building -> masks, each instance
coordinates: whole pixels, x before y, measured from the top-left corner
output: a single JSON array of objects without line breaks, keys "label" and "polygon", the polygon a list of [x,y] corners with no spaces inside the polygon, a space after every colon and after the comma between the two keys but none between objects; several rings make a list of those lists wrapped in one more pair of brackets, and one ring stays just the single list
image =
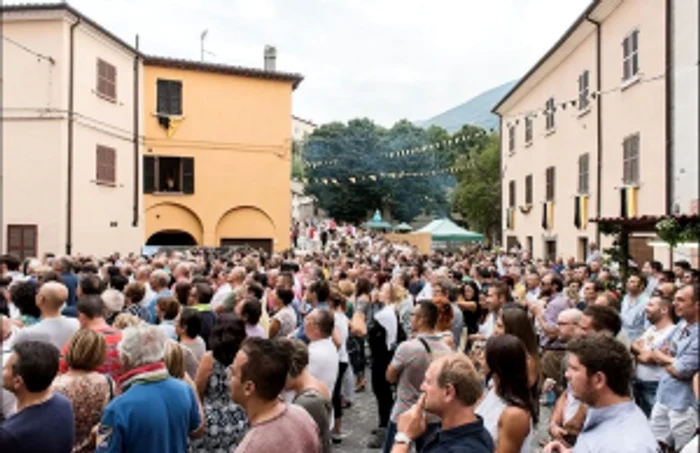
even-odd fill
[{"label": "building", "polygon": [[[670,62],[667,35],[670,29],[667,2],[636,0],[595,0],[555,44],[495,107],[493,111],[501,117],[501,134],[504,222],[503,236],[508,247],[519,243],[536,257],[572,256],[584,260],[592,242],[607,247],[612,237],[603,235],[589,219],[604,217],[631,217],[667,214],[671,210],[670,186],[672,182],[668,113],[670,106],[665,68]],[[630,243],[631,254],[639,261],[653,258],[654,252],[648,244],[650,237],[632,237]]]},{"label": "building", "polygon": [[143,242],[142,196],[138,185],[140,178],[138,164],[141,151],[137,138],[141,127],[141,94],[139,85],[142,69],[138,51],[66,4],[3,6],[2,11],[2,141],[2,248],[23,258],[47,253],[92,254],[106,255],[115,252],[137,252]]},{"label": "building", "polygon": [[146,143],[143,160],[143,178],[147,245],[190,245],[213,246],[246,244],[268,250],[288,249],[290,243],[291,209],[290,171],[292,135],[292,93],[303,78],[299,75],[275,71],[274,48],[265,48],[265,69],[256,69],[153,57],[146,57],[144,64],[144,105]]},{"label": "building", "polygon": [[311,134],[315,131],[318,126],[314,123],[308,120],[292,115],[292,136],[294,141],[301,141],[307,138]]},{"label": "building", "polygon": [[292,212],[292,219],[296,222],[305,222],[315,217],[318,211],[316,199],[312,196],[305,194],[305,187],[304,182],[293,180],[291,182]]}]

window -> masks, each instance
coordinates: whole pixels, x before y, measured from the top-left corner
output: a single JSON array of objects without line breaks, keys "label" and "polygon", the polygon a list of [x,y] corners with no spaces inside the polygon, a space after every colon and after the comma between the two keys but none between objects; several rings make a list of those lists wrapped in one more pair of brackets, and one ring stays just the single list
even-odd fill
[{"label": "window", "polygon": [[509,183],[509,207],[513,209],[516,205],[516,182],[512,179]]},{"label": "window", "polygon": [[510,126],[508,130],[509,150],[510,153],[513,153],[515,150],[515,136],[516,130],[515,126]]},{"label": "window", "polygon": [[556,240],[546,240],[545,243],[545,259],[554,261],[557,257],[557,244]]},{"label": "window", "polygon": [[101,96],[111,101],[116,101],[116,67],[99,58],[97,61],[97,93]]},{"label": "window", "polygon": [[553,201],[555,196],[555,167],[548,167],[546,170],[546,201]]},{"label": "window", "polygon": [[639,31],[635,30],[624,39],[622,44],[623,50],[623,81],[629,80],[639,73],[639,54],[638,49]]},{"label": "window", "polygon": [[100,145],[97,145],[96,152],[96,181],[99,183],[112,184],[116,184],[116,149]]},{"label": "window", "polygon": [[634,185],[639,183],[640,164],[639,162],[640,140],[639,134],[635,134],[625,138],[623,142],[623,183],[627,185]]},{"label": "window", "polygon": [[579,156],[578,165],[578,194],[589,194],[589,154],[587,153]]},{"label": "window", "polygon": [[533,244],[533,236],[527,236],[526,239],[526,244],[527,250],[529,253],[532,258],[533,251],[534,249]]},{"label": "window", "polygon": [[158,79],[157,84],[157,113],[163,115],[182,115],[182,82],[177,80],[172,80]]},{"label": "window", "polygon": [[532,205],[533,201],[533,177],[532,175],[528,175],[525,179],[525,204],[528,205]]},{"label": "window", "polygon": [[7,225],[7,252],[16,256],[23,260],[28,258],[37,256],[37,225]]},{"label": "window", "polygon": [[533,123],[532,118],[526,116],[525,121],[525,142],[529,144],[530,143],[532,142],[533,136]]},{"label": "window", "polygon": [[589,71],[585,70],[579,77],[578,81],[579,95],[578,104],[579,110],[584,110],[588,108],[589,104]]},{"label": "window", "polygon": [[189,157],[144,156],[144,168],[143,172],[144,180],[144,193],[175,193],[194,194],[194,159]]},{"label": "window", "polygon": [[554,129],[555,125],[555,112],[556,110],[554,98],[549,98],[546,103],[545,107],[546,123],[546,130],[549,131]]}]

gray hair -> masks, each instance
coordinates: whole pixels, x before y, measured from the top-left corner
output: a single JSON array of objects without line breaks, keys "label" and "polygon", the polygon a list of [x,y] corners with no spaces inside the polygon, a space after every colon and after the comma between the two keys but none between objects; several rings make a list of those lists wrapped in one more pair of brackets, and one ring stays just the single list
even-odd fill
[{"label": "gray hair", "polygon": [[106,310],[110,313],[117,313],[122,311],[125,303],[124,295],[120,292],[114,289],[107,289],[101,294],[101,298],[104,304]]},{"label": "gray hair", "polygon": [[126,328],[122,332],[122,339],[118,345],[118,349],[121,362],[125,364],[130,369],[163,361],[165,352],[165,346],[167,338],[164,330],[157,326],[144,324]]},{"label": "gray hair", "polygon": [[557,319],[560,320],[577,324],[580,320],[583,314],[581,311],[575,308],[570,308],[564,310],[560,312]]},{"label": "gray hair", "polygon": [[170,281],[170,277],[168,273],[162,269],[158,269],[158,270],[153,271],[150,276],[151,278],[156,280],[162,287],[166,287]]}]

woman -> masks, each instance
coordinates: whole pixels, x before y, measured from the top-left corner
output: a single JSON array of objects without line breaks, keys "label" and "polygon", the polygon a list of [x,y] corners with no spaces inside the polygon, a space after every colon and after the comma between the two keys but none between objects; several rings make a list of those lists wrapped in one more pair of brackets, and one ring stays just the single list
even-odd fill
[{"label": "woman", "polygon": [[36,297],[38,289],[37,284],[31,280],[18,282],[10,287],[10,294],[12,303],[19,312],[19,319],[15,319],[14,322],[21,327],[27,327],[35,324],[39,322],[41,314],[39,309],[36,305]]},{"label": "woman", "polygon": [[139,282],[132,282],[127,285],[124,291],[124,303],[125,311],[147,322],[149,321],[148,309],[142,305],[146,292],[145,286]]},{"label": "woman", "polygon": [[160,297],[156,304],[156,315],[159,321],[158,326],[163,329],[169,339],[177,340],[177,335],[175,327],[175,322],[180,310],[180,304],[174,297]]},{"label": "woman", "polygon": [[522,341],[513,335],[494,336],[486,342],[486,363],[492,374],[493,384],[487,392],[485,397],[477,407],[476,413],[483,418],[484,427],[489,431],[496,447],[493,453],[529,453],[532,441],[533,426],[537,424],[537,400],[533,399],[528,387],[527,352]]},{"label": "woman", "polygon": [[262,316],[262,303],[257,299],[252,297],[248,297],[241,303],[236,306],[236,313],[244,320],[246,327],[246,333],[247,337],[252,337],[267,338],[267,334],[264,329],[260,324],[260,320]]},{"label": "woman", "polygon": [[186,370],[188,375],[193,379],[196,374],[199,363],[206,351],[206,346],[203,339],[200,336],[202,325],[202,318],[200,313],[194,308],[184,307],[176,319],[175,326],[176,333],[179,338],[180,344],[185,348]]},{"label": "woman", "polygon": [[292,304],[294,297],[294,293],[292,289],[277,287],[272,293],[272,300],[276,312],[271,321],[269,331],[269,338],[285,338],[295,331],[297,324],[297,315]]},{"label": "woman", "polygon": [[106,314],[105,319],[108,325],[112,326],[117,316],[123,312],[125,303],[124,296],[120,291],[110,288],[101,293],[101,298],[104,305]]},{"label": "woman", "polygon": [[340,335],[338,351],[339,361],[338,375],[335,383],[332,396],[333,410],[335,420],[333,428],[332,440],[335,445],[341,443],[341,424],[343,408],[342,402],[341,391],[345,373],[348,367],[349,358],[346,345],[349,331],[349,322],[346,313],[347,309],[345,296],[338,290],[334,289],[331,293],[329,299],[331,309],[334,315],[334,325]]},{"label": "woman", "polygon": [[440,281],[433,286],[433,302],[438,308],[438,320],[436,328],[436,335],[440,336],[447,345],[454,350],[456,347],[452,330],[452,327],[454,315],[452,306],[449,297],[449,283],[446,281]]},{"label": "woman", "polygon": [[[468,336],[478,333],[480,320],[482,315],[482,310],[479,301],[479,291],[475,281],[469,281],[464,284],[458,303],[459,308],[462,310],[464,322],[467,329]],[[469,341],[467,344],[467,351],[472,347]]]},{"label": "woman", "polygon": [[371,298],[372,286],[369,280],[361,276],[357,281],[355,290],[354,303],[355,308],[350,325],[350,346],[348,350],[351,363],[356,380],[355,391],[360,392],[364,391],[366,385],[365,370],[365,337],[367,333],[365,319],[371,304]]},{"label": "woman", "polygon": [[181,306],[187,306],[192,287],[192,284],[186,281],[180,281],[175,284],[174,290],[174,295],[177,300]]},{"label": "woman", "polygon": [[525,309],[515,308],[506,308],[502,310],[497,319],[494,329],[494,335],[504,335],[508,334],[513,335],[520,339],[525,346],[527,353],[528,377],[528,386],[534,391],[533,396],[538,399],[536,391],[539,381],[541,368],[539,350],[536,333]]},{"label": "woman", "polygon": [[201,399],[206,421],[206,433],[204,437],[191,441],[190,453],[204,453],[214,451],[233,451],[243,438],[248,428],[248,420],[244,411],[241,407],[230,400],[229,382],[227,371],[246,336],[245,325],[244,321],[237,316],[230,314],[222,314],[213,329],[210,339],[211,351],[206,352],[201,359],[195,378],[195,382],[198,394]]},{"label": "woman", "polygon": [[91,431],[93,427],[100,423],[102,412],[107,405],[113,394],[113,383],[106,375],[93,371],[99,366],[103,364],[106,356],[106,343],[103,335],[90,329],[80,329],[70,338],[65,360],[69,370],[65,373],[57,376],[52,385],[52,390],[66,396],[72,403],[75,420],[75,437],[73,453],[85,453],[95,451],[91,441]]},{"label": "woman", "polygon": [[331,453],[331,446],[329,434],[331,411],[331,396],[326,386],[323,382],[311,375],[308,369],[309,358],[307,346],[299,340],[279,339],[280,343],[289,354],[289,370],[285,390],[295,393],[292,403],[303,407],[315,421],[318,427],[320,444],[322,448],[322,453]]}]

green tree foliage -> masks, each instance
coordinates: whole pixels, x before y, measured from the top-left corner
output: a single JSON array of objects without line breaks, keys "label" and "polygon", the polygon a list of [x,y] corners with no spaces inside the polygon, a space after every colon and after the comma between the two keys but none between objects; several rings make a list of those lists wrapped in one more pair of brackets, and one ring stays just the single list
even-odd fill
[{"label": "green tree foliage", "polygon": [[[449,177],[442,176],[394,178],[379,178],[375,181],[359,179],[358,177],[386,173],[416,172],[447,168],[446,154],[439,149],[423,153],[401,156],[389,157],[388,153],[427,145],[436,140],[443,140],[450,136],[440,128],[422,129],[405,120],[397,122],[390,130],[377,125],[368,119],[355,119],[346,124],[334,123],[321,126],[307,138],[304,151],[306,160],[310,162],[336,160],[332,165],[308,166],[305,174],[312,181],[307,188],[307,193],[316,196],[321,207],[338,220],[359,223],[367,219],[375,209],[388,210],[395,221],[410,221],[423,212],[443,215],[448,206],[446,187],[450,184]],[[350,183],[349,178],[358,178],[356,183]],[[324,184],[317,179],[324,179],[328,182]]]},{"label": "green tree foliage", "polygon": [[459,213],[466,219],[471,229],[485,233],[489,237],[500,230],[501,218],[501,176],[499,138],[497,134],[484,134],[483,139],[475,139],[473,144],[470,148],[470,139],[465,143],[467,150],[460,153],[457,159],[457,166],[464,169],[457,176],[457,185],[453,194],[453,210]]},{"label": "green tree foliage", "polygon": [[303,179],[305,174],[305,170],[303,156],[303,143],[295,140],[292,144],[292,152],[291,171],[291,175],[293,179],[299,180]]}]

